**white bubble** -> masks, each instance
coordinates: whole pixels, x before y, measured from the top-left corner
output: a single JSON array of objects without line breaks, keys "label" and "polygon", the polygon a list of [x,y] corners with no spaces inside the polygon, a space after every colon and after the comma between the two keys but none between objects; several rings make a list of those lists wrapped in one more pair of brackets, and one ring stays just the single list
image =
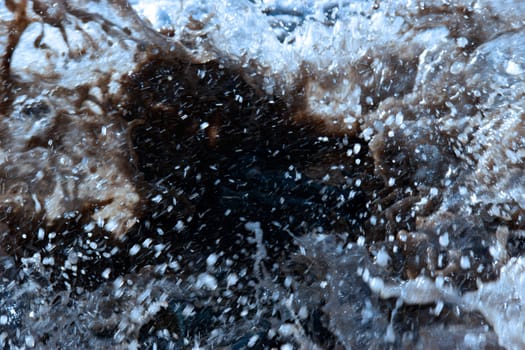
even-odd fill
[{"label": "white bubble", "polygon": [[214,266],[218,259],[218,256],[215,254],[211,254],[207,257],[206,262],[208,266]]},{"label": "white bubble", "polygon": [[132,246],[129,251],[129,254],[132,256],[136,255],[140,250],[141,248],[139,244],[136,244]]},{"label": "white bubble", "polygon": [[196,283],[196,287],[199,288],[205,288],[210,290],[214,290],[218,287],[218,283],[215,277],[207,273],[200,273],[198,277]]},{"label": "white bubble", "polygon": [[468,256],[462,256],[460,259],[460,267],[465,270],[470,268],[471,266],[470,260]]},{"label": "white bubble", "polygon": [[279,327],[278,332],[283,336],[291,336],[293,333],[295,329],[294,325],[292,324],[283,324]]},{"label": "white bubble", "polygon": [[439,236],[439,244],[443,247],[444,247],[448,246],[449,242],[449,235],[446,231],[445,233]]},{"label": "white bubble", "polygon": [[390,259],[391,259],[390,256],[387,251],[383,248],[377,253],[376,258],[376,263],[381,266],[384,267],[388,266]]},{"label": "white bubble", "polygon": [[512,60],[509,60],[507,63],[506,69],[505,70],[507,74],[514,75],[519,75],[524,73],[524,70],[521,65]]},{"label": "white bubble", "polygon": [[31,347],[31,348],[35,346],[35,340],[33,336],[31,335],[27,335],[25,338],[25,343],[27,347]]}]

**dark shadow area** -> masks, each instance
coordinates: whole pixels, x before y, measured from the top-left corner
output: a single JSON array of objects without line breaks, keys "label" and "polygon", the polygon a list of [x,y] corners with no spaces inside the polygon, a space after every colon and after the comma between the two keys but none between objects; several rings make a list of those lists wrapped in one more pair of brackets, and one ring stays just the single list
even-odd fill
[{"label": "dark shadow area", "polygon": [[[374,189],[381,186],[381,182],[373,176],[373,165],[367,155],[366,145],[357,140],[346,140],[324,137],[310,126],[292,123],[286,104],[267,96],[261,96],[236,74],[214,63],[207,65],[189,65],[176,61],[159,61],[153,60],[128,79],[129,103],[125,115],[133,123],[137,123],[132,135],[137,168],[143,176],[144,192],[147,205],[145,218],[135,231],[142,236],[153,233],[169,236],[173,249],[183,251],[194,250],[205,258],[209,253],[223,251],[227,254],[238,255],[246,250],[246,222],[260,222],[270,254],[275,257],[285,254],[294,236],[315,230],[348,232],[354,241],[362,230],[362,224],[370,216],[367,207]],[[359,156],[346,156],[346,149],[357,143],[362,149]]]}]

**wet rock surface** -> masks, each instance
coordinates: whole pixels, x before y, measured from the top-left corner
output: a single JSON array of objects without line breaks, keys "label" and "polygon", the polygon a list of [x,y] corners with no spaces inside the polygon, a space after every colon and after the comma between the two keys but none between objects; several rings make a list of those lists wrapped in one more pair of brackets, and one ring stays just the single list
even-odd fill
[{"label": "wet rock surface", "polygon": [[0,52],[2,56],[0,99],[0,345],[4,348],[279,348],[283,349],[416,348],[519,348],[523,346],[524,259],[523,77],[521,46],[524,6],[514,1],[446,4],[431,1],[406,4],[363,1],[344,3],[310,2],[293,7],[281,1],[225,3],[162,1],[155,5],[137,1],[75,1],[50,4],[39,1],[7,1],[0,6]]}]

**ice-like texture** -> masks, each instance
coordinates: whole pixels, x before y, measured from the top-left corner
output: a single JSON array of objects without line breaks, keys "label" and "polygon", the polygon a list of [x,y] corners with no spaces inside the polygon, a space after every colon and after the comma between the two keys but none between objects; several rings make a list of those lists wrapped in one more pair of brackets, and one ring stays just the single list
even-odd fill
[{"label": "ice-like texture", "polygon": [[442,1],[161,0],[41,1],[0,2],[0,346],[6,348],[187,347],[334,348],[521,348],[525,346],[523,246],[525,237],[525,48],[525,2],[512,0]]},{"label": "ice-like texture", "polygon": [[134,212],[140,198],[130,177],[126,124],[112,117],[117,107],[111,98],[119,90],[118,79],[136,65],[138,53],[136,47],[137,35],[127,34],[125,28],[132,25],[125,16],[104,16],[96,7],[113,9],[108,3],[57,2],[53,4],[38,1],[15,5],[15,11],[9,12],[3,7],[2,12],[18,14],[15,21],[2,20],[0,27],[11,35],[2,35],[2,40],[9,39],[9,46],[1,48],[4,61],[2,80],[3,97],[1,128],[0,165],[2,172],[2,211],[11,213],[6,219],[21,231],[31,229],[28,218],[45,220],[50,227],[58,220],[76,217],[79,212],[91,212],[91,219],[117,235],[126,231],[137,221]]}]

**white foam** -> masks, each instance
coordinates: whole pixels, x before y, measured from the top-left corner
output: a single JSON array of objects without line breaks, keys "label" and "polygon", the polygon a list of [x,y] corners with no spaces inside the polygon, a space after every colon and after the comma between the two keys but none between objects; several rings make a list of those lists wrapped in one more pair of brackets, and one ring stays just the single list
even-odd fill
[{"label": "white foam", "polygon": [[476,292],[467,293],[463,298],[463,302],[470,308],[479,311],[492,326],[495,332],[498,336],[499,344],[508,349],[520,349],[525,348],[525,313],[522,311],[525,307],[525,257],[512,258],[501,270],[499,279],[493,282],[480,283]]},{"label": "white foam", "polygon": [[[420,305],[436,303],[436,313],[441,310],[443,302],[455,304],[467,310],[479,311],[492,326],[498,337],[499,344],[508,349],[520,349],[525,347],[525,315],[522,311],[525,306],[525,257],[511,258],[508,263],[502,268],[499,279],[493,282],[479,283],[477,291],[466,293],[462,297],[458,291],[441,283],[437,283],[426,277],[420,277],[397,284],[386,283],[377,277],[364,279],[369,285],[371,290],[384,298],[397,298],[407,304],[416,304]],[[469,342],[477,339],[468,338]]]}]

